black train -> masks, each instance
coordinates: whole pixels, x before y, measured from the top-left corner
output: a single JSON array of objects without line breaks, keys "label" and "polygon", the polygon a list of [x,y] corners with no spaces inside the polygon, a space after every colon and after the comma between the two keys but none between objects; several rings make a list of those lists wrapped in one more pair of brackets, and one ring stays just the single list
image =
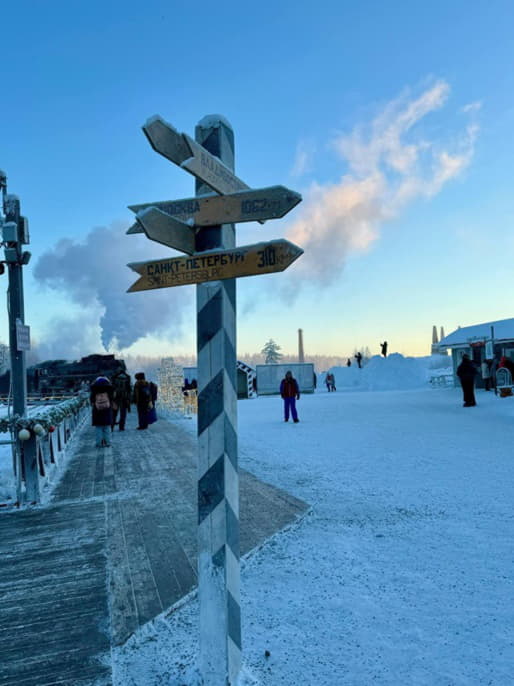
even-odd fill
[{"label": "black train", "polygon": [[[27,387],[28,395],[38,395],[42,396],[68,394],[78,391],[84,381],[87,385],[99,376],[105,376],[109,378],[118,371],[126,371],[125,361],[121,360],[116,360],[114,355],[106,355],[94,354],[82,358],[78,361],[70,362],[63,360],[52,360],[39,363],[27,369]],[[0,377],[0,395],[7,395],[9,391],[10,375],[9,371]]]}]

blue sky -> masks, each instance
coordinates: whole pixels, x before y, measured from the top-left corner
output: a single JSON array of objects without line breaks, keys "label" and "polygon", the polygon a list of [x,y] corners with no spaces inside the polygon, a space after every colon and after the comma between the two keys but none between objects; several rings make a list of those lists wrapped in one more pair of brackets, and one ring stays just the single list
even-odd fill
[{"label": "blue sky", "polygon": [[[512,190],[514,107],[512,31],[514,7],[511,2],[262,2],[257,5],[235,2],[45,2],[9,2],[2,12],[3,104],[0,110],[0,168],[8,173],[9,191],[19,195],[30,222],[32,261],[26,271],[26,320],[35,339],[47,354],[68,357],[102,351],[101,334],[114,350],[158,354],[192,354],[195,348],[194,287],[125,295],[133,279],[126,262],[167,256],[169,250],[142,237],[123,235],[132,218],[127,204],[191,196],[194,179],[152,151],[140,129],[147,118],[156,113],[190,136],[203,115],[216,112],[226,116],[236,131],[236,173],[252,187],[284,184],[304,194],[304,202],[283,220],[238,227],[238,244],[287,236],[305,248],[305,255],[284,274],[239,280],[238,351],[256,352],[272,336],[286,352],[296,350],[296,330],[303,327],[306,352],[344,355],[363,345],[378,353],[378,343],[386,337],[393,349],[410,355],[428,352],[433,323],[446,329],[511,316],[514,200]],[[7,341],[7,315],[0,311],[0,339]]]}]

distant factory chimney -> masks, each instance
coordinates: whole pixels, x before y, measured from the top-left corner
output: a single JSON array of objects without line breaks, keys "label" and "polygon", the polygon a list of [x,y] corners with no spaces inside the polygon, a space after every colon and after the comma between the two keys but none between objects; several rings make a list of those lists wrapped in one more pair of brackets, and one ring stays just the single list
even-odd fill
[{"label": "distant factory chimney", "polygon": [[303,336],[303,331],[302,329],[298,329],[298,359],[299,363],[304,363],[305,361],[304,357]]},{"label": "distant factory chimney", "polygon": [[445,336],[444,329],[445,328],[441,326],[440,331],[440,340],[442,340]]},{"label": "distant factory chimney", "polygon": [[436,355],[439,351],[438,344],[438,340],[437,329],[436,325],[433,325],[432,336],[431,355]]}]

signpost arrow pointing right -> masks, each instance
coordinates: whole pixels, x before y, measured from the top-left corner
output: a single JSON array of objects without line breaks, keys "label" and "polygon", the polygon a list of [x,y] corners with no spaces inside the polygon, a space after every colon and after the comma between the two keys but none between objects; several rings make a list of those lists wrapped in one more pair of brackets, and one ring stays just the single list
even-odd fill
[{"label": "signpost arrow pointing right", "polygon": [[284,271],[304,252],[298,246],[284,239],[271,241],[223,250],[216,250],[201,252],[189,257],[181,257],[129,264],[128,266],[141,276],[126,292],[135,292],[153,289],[186,285]]},{"label": "signpost arrow pointing right", "polygon": [[195,237],[193,228],[187,224],[154,207],[150,207],[137,213],[137,221],[142,227],[144,232],[150,239],[185,253],[191,255],[195,252]]},{"label": "signpost arrow pointing right", "polygon": [[[226,195],[207,195],[179,200],[147,203],[129,206],[131,210],[137,213],[141,210],[153,206],[168,214],[179,218],[190,225],[197,227],[252,221],[259,221],[278,218],[282,217],[295,207],[302,199],[301,195],[283,186],[278,185],[265,188],[240,191]],[[136,233],[141,232],[141,227],[133,226],[126,233]]]}]

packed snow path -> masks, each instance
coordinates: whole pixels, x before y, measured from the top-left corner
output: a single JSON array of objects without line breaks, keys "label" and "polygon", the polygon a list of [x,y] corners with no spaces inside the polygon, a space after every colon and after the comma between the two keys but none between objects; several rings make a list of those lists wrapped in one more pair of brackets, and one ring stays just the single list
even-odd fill
[{"label": "packed snow path", "polygon": [[[477,392],[478,407],[463,408],[459,389],[442,390],[320,393],[299,399],[300,424],[283,423],[280,397],[238,403],[241,465],[263,479],[310,503],[314,509],[297,527],[275,537],[245,563],[242,576],[243,655],[246,667],[260,686],[486,686],[506,686],[514,683],[514,448],[514,398],[498,399],[493,393]],[[193,674],[196,648],[197,604],[194,600],[163,623],[132,638],[117,654],[117,686],[176,686],[196,684]]]},{"label": "packed snow path", "polygon": [[[126,432],[114,432],[112,449],[95,449],[93,429],[89,425],[77,439],[78,446],[49,506],[0,515],[0,685],[32,686],[93,684],[111,684],[110,646],[122,643],[139,627],[173,605],[196,586],[196,442],[189,432],[162,420],[143,433],[135,430],[135,413],[130,414]],[[262,483],[246,472],[241,472],[241,551],[246,553],[305,511],[306,505],[280,490]]]}]

